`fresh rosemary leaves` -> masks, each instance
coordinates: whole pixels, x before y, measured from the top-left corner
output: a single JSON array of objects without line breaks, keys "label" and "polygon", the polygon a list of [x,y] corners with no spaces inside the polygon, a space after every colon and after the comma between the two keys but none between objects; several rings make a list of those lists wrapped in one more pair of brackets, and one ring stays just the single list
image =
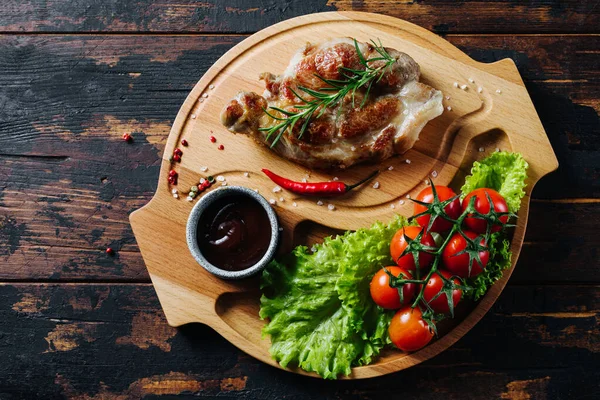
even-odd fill
[{"label": "fresh rosemary leaves", "polygon": [[[298,135],[299,139],[305,132],[313,116],[320,117],[330,108],[334,107],[350,93],[352,97],[353,105],[356,91],[366,86],[365,95],[360,105],[361,109],[366,102],[373,84],[378,82],[396,61],[385,49],[379,40],[379,44],[372,40],[371,42],[379,56],[366,59],[359,48],[358,43],[354,38],[354,43],[359,59],[365,70],[358,70],[340,66],[340,73],[346,78],[341,80],[326,79],[316,74],[327,86],[316,90],[300,86],[297,88],[313,99],[307,100],[291,88],[292,92],[302,103],[293,106],[294,111],[272,106],[268,108],[281,114],[282,116],[275,115],[265,109],[264,112],[270,117],[279,122],[272,126],[259,128],[259,130],[267,133],[266,137],[267,141],[275,135],[270,147],[274,147],[286,131],[292,133],[296,124],[302,123]],[[374,68],[368,64],[377,61],[384,61],[384,63]]]}]

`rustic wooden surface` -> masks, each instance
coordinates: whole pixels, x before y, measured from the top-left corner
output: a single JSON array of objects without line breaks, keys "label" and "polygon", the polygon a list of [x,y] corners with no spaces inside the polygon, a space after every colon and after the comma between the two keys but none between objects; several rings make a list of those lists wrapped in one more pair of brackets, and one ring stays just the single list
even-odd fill
[{"label": "rustic wooden surface", "polygon": [[[0,346],[4,358],[0,366],[0,398],[131,398],[151,396],[250,398],[375,398],[400,396],[431,398],[594,398],[600,397],[598,260],[600,211],[600,76],[600,6],[594,1],[537,1],[529,5],[505,1],[440,1],[422,2],[346,1],[226,2],[146,1],[80,2],[7,0],[0,3],[0,280]],[[541,181],[534,190],[526,241],[514,274],[495,306],[474,329],[449,350],[420,366],[389,376],[361,382],[323,382],[278,371],[241,353],[210,329],[196,324],[177,330],[167,326],[127,222],[128,214],[148,201],[156,188],[160,157],[171,124],[183,100],[204,71],[230,47],[258,29],[295,15],[337,9],[374,11],[405,18],[436,31],[477,60],[489,62],[509,56],[515,60],[558,157],[561,168]],[[128,146],[119,138],[123,132],[133,132],[134,142]],[[118,251],[113,259],[102,252],[108,244]]]}]

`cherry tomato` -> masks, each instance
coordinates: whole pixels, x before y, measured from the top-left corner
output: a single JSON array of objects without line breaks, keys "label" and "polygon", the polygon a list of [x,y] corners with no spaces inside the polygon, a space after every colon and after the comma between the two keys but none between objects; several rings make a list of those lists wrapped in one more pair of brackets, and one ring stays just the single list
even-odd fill
[{"label": "cherry tomato", "polygon": [[[459,217],[462,211],[460,201],[457,197],[456,199],[444,207],[444,210],[449,217],[455,220]],[[440,233],[448,231],[452,227],[452,223],[440,217],[437,217],[431,227],[430,232],[436,232]],[[456,193],[451,189],[445,186],[440,186],[436,185],[435,188],[439,201],[442,202],[456,196]],[[433,203],[434,198],[431,186],[429,186],[421,191],[415,199],[428,204]],[[416,218],[416,222],[422,227],[427,228],[430,222],[431,215],[424,215]],[[415,202],[414,205],[414,216],[427,210],[428,209],[424,206]]]},{"label": "cherry tomato", "polygon": [[[381,307],[387,309],[397,309],[406,304],[410,304],[413,298],[417,288],[417,285],[412,283],[405,284],[402,288],[403,292],[403,301],[401,303],[398,288],[394,288],[389,285],[390,281],[389,277],[385,270],[382,269],[374,275],[370,284],[370,290],[371,296],[374,302]],[[393,266],[385,267],[393,276],[397,277],[402,273],[405,279],[412,279],[412,274],[404,268]]]},{"label": "cherry tomato", "polygon": [[[487,264],[489,257],[489,251],[480,251],[479,256],[481,261],[481,265],[474,259],[472,263],[470,274],[469,273],[469,254],[465,253],[459,255],[455,255],[463,250],[467,247],[467,242],[463,236],[459,233],[455,233],[450,239],[447,245],[442,252],[442,261],[449,272],[462,278],[473,277],[481,273]],[[464,231],[464,234],[471,239],[475,239],[479,236],[477,233],[470,231]],[[485,241],[483,236],[478,244],[485,246]]]},{"label": "cherry tomato", "polygon": [[[415,267],[415,262],[412,254],[407,254],[401,257],[402,252],[405,250],[408,244],[404,237],[405,233],[410,239],[415,239],[422,230],[422,227],[408,226],[397,231],[391,240],[390,251],[392,258],[397,264],[399,266],[414,271]],[[434,256],[424,252],[419,252],[419,260],[420,268],[423,269],[427,267],[432,263]],[[420,243],[428,246],[435,247],[435,242],[431,234],[427,233],[424,233]]]},{"label": "cherry tomato", "polygon": [[[467,207],[471,198],[476,197],[474,205],[477,211],[482,214],[487,214],[490,210],[490,204],[486,194],[487,193],[492,201],[492,203],[496,212],[508,212],[508,207],[506,201],[499,193],[492,189],[486,188],[480,188],[472,191],[463,199],[462,206],[464,210]],[[466,228],[478,233],[486,233],[487,226],[488,222],[483,219],[475,217],[469,217],[465,219]],[[495,224],[491,229],[491,233],[500,231],[502,227],[500,224]],[[508,216],[504,216],[499,219],[504,224],[506,224],[508,220]]]},{"label": "cherry tomato", "polygon": [[[450,312],[446,293],[440,294],[437,298],[433,299],[442,289],[444,285],[444,282],[440,275],[449,280],[451,279],[452,274],[444,270],[440,270],[431,276],[424,290],[423,297],[432,309],[437,313],[443,313],[445,314]],[[459,302],[462,295],[462,289],[454,289],[452,292],[452,297],[454,308]],[[452,281],[457,285],[461,282],[456,278]]]},{"label": "cherry tomato", "polygon": [[413,309],[410,307],[406,307],[399,310],[392,318],[389,328],[389,335],[392,342],[395,346],[404,351],[415,351],[420,349],[430,342],[434,335],[433,331],[429,327],[427,323],[423,320],[421,311],[418,307]]}]

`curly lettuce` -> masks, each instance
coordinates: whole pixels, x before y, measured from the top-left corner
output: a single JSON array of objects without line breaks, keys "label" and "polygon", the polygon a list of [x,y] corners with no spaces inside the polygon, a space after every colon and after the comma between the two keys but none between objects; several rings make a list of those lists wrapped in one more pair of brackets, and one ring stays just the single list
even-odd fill
[{"label": "curly lettuce", "polygon": [[297,247],[285,260],[271,262],[263,272],[261,283],[263,294],[260,301],[260,317],[270,319],[263,329],[263,335],[271,335],[271,356],[283,366],[296,365],[309,372],[315,372],[324,378],[334,379],[340,374],[350,375],[352,366],[368,364],[389,341],[387,330],[392,313],[377,307],[370,299],[369,290],[370,279],[377,270],[390,262],[389,243],[394,233],[407,222],[404,218],[398,217],[388,224],[377,223],[370,228],[346,233],[335,238],[327,238],[311,252],[304,246]]},{"label": "curly lettuce", "polygon": [[506,239],[502,239],[500,233],[495,233],[491,235],[489,246],[490,252],[489,260],[483,272],[475,277],[469,280],[469,285],[471,288],[470,295],[472,299],[476,301],[483,297],[487,291],[496,281],[502,277],[504,271],[510,267],[512,254],[510,250],[510,242]]},{"label": "curly lettuce", "polygon": [[465,178],[465,183],[461,189],[463,197],[473,190],[479,188],[490,188],[495,190],[503,196],[506,201],[510,211],[515,212],[520,208],[521,200],[525,194],[524,190],[528,165],[520,153],[502,152],[496,152],[480,161],[475,161],[471,170],[471,174]]}]

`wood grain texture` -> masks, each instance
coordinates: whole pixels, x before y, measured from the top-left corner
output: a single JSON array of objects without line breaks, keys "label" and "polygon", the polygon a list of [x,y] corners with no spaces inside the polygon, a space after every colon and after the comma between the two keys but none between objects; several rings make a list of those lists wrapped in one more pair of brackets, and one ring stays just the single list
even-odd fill
[{"label": "wood grain texture", "polygon": [[99,2],[92,0],[80,0],[75,5],[69,0],[50,1],[46,0],[5,0],[0,5],[0,30],[6,32],[178,32],[251,33],[283,20],[309,13],[329,11],[361,11],[381,13],[405,19],[438,33],[476,33],[491,32],[498,33],[551,32],[555,33],[598,32],[600,12],[593,1],[562,0],[543,0],[532,2],[517,2],[509,0],[477,1],[434,0],[425,2],[402,0],[398,1],[374,0],[315,0],[311,1],[293,0],[280,1],[238,0],[221,1],[217,0],[146,0],[133,2],[125,0],[115,0],[108,2]]},{"label": "wood grain texture", "polygon": [[[5,284],[0,286],[0,343],[5,361],[0,366],[0,396],[7,398],[59,398],[82,399],[86,396],[106,399],[169,395],[188,398],[220,396],[233,399],[329,399],[333,398],[374,399],[401,394],[407,398],[439,399],[458,398],[466,392],[473,398],[594,398],[600,395],[598,385],[593,384],[600,378],[598,369],[584,367],[597,364],[600,350],[592,335],[598,335],[600,300],[598,286],[507,286],[499,300],[481,322],[455,345],[437,357],[401,373],[364,381],[327,382],[293,375],[266,365],[240,352],[208,327],[196,324],[177,329],[167,325],[151,285],[112,285],[90,284],[66,285]],[[24,351],[22,342],[27,342],[28,350]]]},{"label": "wood grain texture", "polygon": [[[427,178],[435,170],[437,184],[448,185],[456,180],[458,189],[472,163],[499,148],[521,153],[528,163],[528,182],[511,243],[512,266],[463,319],[458,325],[425,348],[410,354],[394,351],[381,356],[371,365],[354,368],[348,379],[375,377],[411,367],[440,353],[453,344],[478,322],[500,294],[513,269],[522,246],[532,188],[538,180],[558,167],[552,148],[514,63],[508,58],[489,65],[475,62],[451,44],[426,30],[402,20],[369,13],[321,13],[292,19],[261,31],[235,46],[215,63],[193,88],[179,111],[170,133],[163,156],[157,191],[150,203],[130,215],[130,220],[144,260],[170,325],[178,326],[193,322],[206,323],[240,349],[268,364],[279,366],[269,354],[270,343],[259,334],[265,323],[258,318],[258,294],[255,281],[223,281],[200,268],[187,249],[185,232],[190,204],[182,199],[174,199],[166,179],[170,169],[179,172],[179,191],[197,183],[202,165],[210,168],[206,174],[224,176],[230,186],[240,185],[258,190],[269,200],[273,183],[259,172],[261,168],[287,172],[286,176],[299,180],[309,173],[312,180],[323,181],[335,174],[343,181],[357,181],[373,167],[360,165],[341,171],[312,171],[274,155],[267,147],[258,146],[246,135],[232,135],[223,129],[219,116],[224,104],[241,90],[261,91],[261,85],[255,82],[267,62],[274,71],[283,71],[298,48],[307,43],[340,36],[352,36],[363,42],[375,36],[387,46],[404,50],[419,63],[422,80],[446,94],[445,106],[452,105],[446,112],[426,125],[414,147],[403,155],[381,162],[386,170],[376,177],[381,186],[378,190],[367,186],[352,195],[328,201],[335,203],[335,211],[322,211],[323,203],[284,192],[275,209],[284,232],[281,248],[287,252],[297,243],[292,240],[297,223],[308,220],[337,229],[352,230],[371,225],[375,220],[386,221],[398,214],[411,216],[413,207],[398,199],[414,197],[426,186]],[[185,138],[189,143],[180,163],[170,162],[169,157]],[[208,142],[212,131],[226,150]],[[472,82],[467,90],[458,89],[458,82]],[[293,372],[307,374],[298,368],[288,368]]]},{"label": "wood grain texture", "polygon": [[[13,33],[0,39],[0,279],[56,280],[57,286],[16,285],[0,290],[3,327],[0,336],[3,354],[9,361],[0,366],[0,398],[117,398],[148,397],[307,398],[378,398],[403,394],[408,398],[459,398],[466,392],[473,398],[599,398],[598,354],[586,350],[595,332],[598,294],[597,279],[597,213],[600,123],[597,35],[563,35],[559,33],[599,32],[597,1],[324,1],[134,1],[79,1],[8,0],[0,2],[0,31]],[[105,32],[250,33],[278,21],[308,12],[331,11],[337,8],[374,11],[406,18],[439,33],[475,33],[471,35],[446,35],[447,39],[478,61],[491,62],[508,56],[515,61],[560,161],[560,170],[542,179],[533,192],[529,229],[517,267],[508,286],[490,313],[458,343],[439,356],[401,374],[366,381],[326,383],[284,373],[242,354],[207,327],[193,325],[171,337],[152,288],[116,284],[80,286],[59,283],[66,280],[147,281],[148,277],[126,222],[127,213],[149,200],[156,187],[159,160],[169,128],[181,103],[196,81],[217,58],[245,36],[101,35]],[[136,133],[133,147],[122,150],[121,133],[129,128]],[[106,259],[101,251],[107,243],[121,250],[115,260]],[[96,32],[100,35],[46,35],[42,32]],[[93,331],[96,318],[109,328],[105,331]],[[126,177],[131,167],[140,169],[131,180]],[[44,354],[55,340],[59,350]],[[307,231],[307,241],[314,238],[315,227]],[[102,209],[87,221],[99,204]],[[70,247],[59,247],[63,238]],[[551,285],[538,288],[540,280]],[[133,153],[134,163],[125,161]]]}]

